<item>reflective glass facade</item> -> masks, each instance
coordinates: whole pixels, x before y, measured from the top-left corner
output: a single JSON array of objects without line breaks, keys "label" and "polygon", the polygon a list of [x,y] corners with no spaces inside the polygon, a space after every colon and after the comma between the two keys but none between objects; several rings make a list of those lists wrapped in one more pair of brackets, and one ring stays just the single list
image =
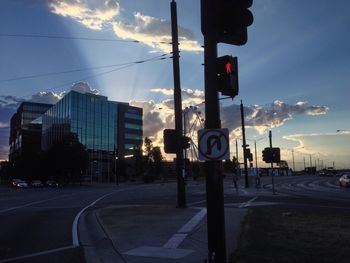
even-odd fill
[{"label": "reflective glass facade", "polygon": [[47,150],[51,145],[60,140],[62,136],[70,132],[77,134],[80,142],[85,145],[86,149],[90,150],[112,152],[117,148],[117,115],[118,106],[116,102],[108,101],[107,97],[90,94],[83,94],[75,91],[71,91],[53,107],[46,112],[43,117],[43,149]]},{"label": "reflective glass facade", "polygon": [[45,112],[54,105],[48,104],[37,103],[31,102],[23,102],[18,108],[16,113],[12,116],[11,120],[10,133],[9,144],[10,148],[9,157],[10,162],[14,162],[18,158],[25,158],[36,153],[40,152],[41,146],[41,123],[37,121]]},{"label": "reflective glass facade", "polygon": [[47,150],[55,143],[60,141],[65,134],[72,133],[77,134],[80,142],[85,146],[89,153],[89,164],[87,180],[102,182],[108,182],[113,181],[113,177],[115,170],[115,157],[122,158],[129,154],[133,154],[133,149],[142,146],[142,134],[142,108],[133,107],[126,103],[110,101],[105,96],[95,95],[87,93],[83,94],[75,91],[71,91],[55,105],[46,112],[42,117],[42,146],[43,150]]}]

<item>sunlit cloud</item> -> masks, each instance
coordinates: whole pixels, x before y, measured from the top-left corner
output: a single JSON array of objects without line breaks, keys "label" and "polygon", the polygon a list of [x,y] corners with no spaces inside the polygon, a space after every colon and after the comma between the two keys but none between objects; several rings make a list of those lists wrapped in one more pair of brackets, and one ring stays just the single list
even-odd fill
[{"label": "sunlit cloud", "polygon": [[[313,116],[327,113],[328,108],[324,106],[315,106],[305,102],[298,102],[293,105],[277,100],[270,104],[263,106],[256,105],[244,106],[245,122],[247,128],[255,129],[258,133],[263,134],[269,129],[284,125],[287,121],[291,121],[294,115],[306,115]],[[139,102],[133,101],[132,104],[136,106],[143,107],[144,112],[145,136],[153,138],[156,146],[163,146],[162,133],[164,128],[174,128],[174,110],[173,89],[161,88],[156,88],[151,92],[159,93],[166,96],[171,97],[158,103],[152,101],[148,102]],[[223,127],[228,128],[230,132],[230,138],[232,142],[236,139],[241,137],[241,120],[240,105],[233,104],[229,106],[222,106],[220,119]],[[203,103],[204,99],[204,91],[188,89],[182,89],[183,103],[183,108],[191,106],[197,105],[198,112],[202,112],[201,116],[204,116],[205,107]],[[300,138],[294,137],[290,137],[287,139],[297,141],[299,146],[294,149],[305,149],[305,146]],[[188,120],[192,120],[196,117],[190,112]],[[156,116],[156,120],[153,118]]]},{"label": "sunlit cloud", "polygon": [[[313,160],[322,160],[329,165],[333,164],[334,160],[338,160],[337,161],[336,167],[339,168],[348,166],[348,156],[350,145],[350,131],[345,131],[342,133],[337,132],[327,133],[321,133],[299,134],[295,134],[291,135],[283,136],[284,139],[295,142],[298,144],[293,148],[295,153],[300,155],[305,155]],[[348,138],[344,138],[345,135]]]},{"label": "sunlit cloud", "polygon": [[[49,2],[49,7],[52,13],[73,19],[90,29],[97,30],[108,29],[112,28],[116,36],[122,39],[126,39],[135,40],[153,48],[161,50],[165,52],[172,52],[171,22],[167,20],[161,19],[135,12],[132,21],[120,20],[120,12],[121,8],[118,2],[114,0],[54,0]],[[201,52],[203,49],[191,31],[181,26],[178,26],[179,48],[183,51],[188,51]]]},{"label": "sunlit cloud", "polygon": [[69,17],[77,21],[82,24],[88,28],[95,30],[101,30],[107,24],[112,21],[114,17],[118,15],[120,11],[119,3],[113,0],[97,0],[93,1],[85,0],[54,0],[49,2],[49,7],[51,8],[51,12],[65,17]]},{"label": "sunlit cloud", "polygon": [[[171,31],[171,25],[170,21],[164,20],[149,16],[144,15],[138,12],[134,13],[134,14],[134,21],[130,22],[122,22],[120,21],[113,23],[113,29],[117,36],[123,39],[131,39],[139,41],[153,48],[157,48],[162,50],[165,52],[171,52],[173,47],[169,44],[172,42]],[[180,49],[184,51],[203,51],[203,49],[200,45],[195,39],[191,31],[180,26],[178,28],[179,39],[180,45]]]},{"label": "sunlit cloud", "polygon": [[6,122],[0,122],[0,129],[4,128],[8,128],[9,127],[9,123],[8,122],[4,123]]}]

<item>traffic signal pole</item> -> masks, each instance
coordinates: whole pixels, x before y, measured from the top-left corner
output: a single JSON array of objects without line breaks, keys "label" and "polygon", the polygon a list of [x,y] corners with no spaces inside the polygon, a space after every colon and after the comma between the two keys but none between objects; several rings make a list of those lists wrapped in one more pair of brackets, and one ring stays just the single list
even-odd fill
[{"label": "traffic signal pole", "polygon": [[243,146],[242,144],[243,150],[244,165],[245,183],[245,188],[249,188],[248,174],[247,165],[247,160],[248,156],[246,156],[246,143],[245,130],[244,113],[243,104],[241,99],[240,109],[241,113],[242,135],[243,139]]},{"label": "traffic signal pole", "polygon": [[[226,263],[226,250],[224,204],[223,181],[221,165],[221,160],[215,161],[205,161],[205,168],[206,181],[207,215],[208,249],[208,256],[209,262],[222,263]],[[220,113],[219,109],[218,94],[216,87],[216,70],[217,44],[215,39],[209,35],[205,35],[204,40],[205,48],[204,52],[205,76],[205,129],[216,129],[221,128]]]},{"label": "traffic signal pole", "polygon": [[[175,0],[172,0],[170,5],[171,9],[171,19],[172,39],[173,61],[174,90],[174,100],[175,122],[175,126],[177,141],[180,142],[182,141],[183,132],[182,127],[182,102],[181,95],[180,76],[178,40],[177,12],[177,9]],[[177,187],[177,208],[187,208],[186,202],[185,181],[184,163],[183,148],[181,143],[177,144],[176,159]]]},{"label": "traffic signal pole", "polygon": [[[276,194],[275,191],[274,177],[273,162],[271,162],[272,181],[272,190],[274,195]],[[271,152],[272,154],[272,133],[270,129],[269,134],[269,140]]]}]

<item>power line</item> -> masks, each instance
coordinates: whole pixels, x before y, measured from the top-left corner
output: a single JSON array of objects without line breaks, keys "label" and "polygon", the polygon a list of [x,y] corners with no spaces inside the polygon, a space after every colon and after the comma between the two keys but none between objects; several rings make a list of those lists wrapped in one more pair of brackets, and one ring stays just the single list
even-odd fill
[{"label": "power line", "polygon": [[[52,91],[61,87],[74,83],[81,81],[87,80],[93,78],[104,75],[121,70],[138,64],[150,62],[154,61],[158,61],[168,59],[168,57],[164,57],[169,54],[163,54],[158,56],[147,59],[126,64],[115,69],[110,70],[102,72],[97,74],[89,75],[79,79],[60,84],[54,87],[49,89],[43,90],[44,91],[49,92],[47,91]],[[32,93],[30,94],[26,94],[22,97],[25,97],[31,95]]]},{"label": "power line", "polygon": [[[130,40],[116,39],[98,38],[78,37],[59,36],[51,35],[46,35],[26,34],[0,34],[0,37],[11,37],[30,38],[40,38],[57,39],[76,40],[94,41],[113,42],[117,42],[136,43],[141,43],[141,41],[137,40]],[[171,44],[171,42],[161,41],[159,42],[153,41],[153,43],[167,44]]]},{"label": "power line", "polygon": [[[116,64],[100,66],[83,68],[64,71],[52,72],[38,74],[25,76],[13,78],[5,79],[0,79],[0,83],[28,79],[33,78],[37,78],[49,76],[56,75],[71,73],[85,71],[90,70],[107,68],[121,66],[125,66],[131,64],[139,64],[144,62],[146,62],[142,60],[140,61],[136,61],[125,63]],[[162,54],[161,56],[161,58],[169,54]]]}]

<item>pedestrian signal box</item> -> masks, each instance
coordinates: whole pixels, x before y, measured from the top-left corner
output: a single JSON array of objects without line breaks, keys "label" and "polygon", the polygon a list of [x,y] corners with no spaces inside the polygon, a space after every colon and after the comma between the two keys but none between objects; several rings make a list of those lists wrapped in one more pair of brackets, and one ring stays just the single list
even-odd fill
[{"label": "pedestrian signal box", "polygon": [[221,57],[217,58],[216,68],[217,80],[217,90],[221,92],[222,95],[233,97],[237,95],[238,95],[239,90],[238,81],[238,66],[237,57],[234,57],[226,55]]}]

